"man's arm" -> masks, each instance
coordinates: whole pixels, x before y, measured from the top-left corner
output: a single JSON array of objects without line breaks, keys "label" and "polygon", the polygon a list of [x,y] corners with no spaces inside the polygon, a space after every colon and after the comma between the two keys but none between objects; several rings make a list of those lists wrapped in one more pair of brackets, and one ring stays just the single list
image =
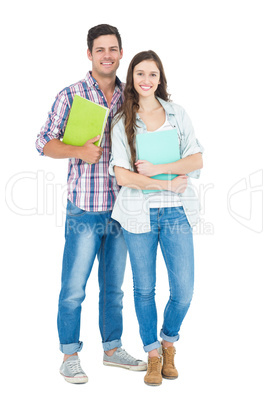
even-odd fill
[{"label": "man's arm", "polygon": [[36,148],[40,154],[59,159],[68,158],[75,158],[80,159],[87,163],[98,163],[101,157],[103,150],[102,148],[94,145],[94,143],[100,138],[98,136],[88,141],[82,146],[74,146],[65,144],[61,140],[63,137],[66,124],[69,114],[71,106],[68,94],[68,88],[62,91],[58,94],[45,123],[37,137],[36,144]]},{"label": "man's arm", "polygon": [[43,149],[44,155],[54,158],[58,159],[69,158],[77,158],[82,160],[87,163],[98,163],[102,155],[103,148],[99,147],[93,144],[100,138],[98,136],[88,141],[82,146],[77,146],[69,145],[64,143],[58,139],[53,139],[46,143]]}]

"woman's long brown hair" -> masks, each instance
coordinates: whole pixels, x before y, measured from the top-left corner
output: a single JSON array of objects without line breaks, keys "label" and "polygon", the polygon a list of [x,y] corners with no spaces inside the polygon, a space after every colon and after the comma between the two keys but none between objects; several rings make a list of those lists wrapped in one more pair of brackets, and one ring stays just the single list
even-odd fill
[{"label": "woman's long brown hair", "polygon": [[133,72],[136,65],[145,60],[151,60],[155,62],[160,72],[160,83],[155,93],[155,96],[167,101],[169,100],[169,95],[167,92],[167,82],[162,63],[158,55],[154,51],[150,50],[141,52],[135,55],[130,63],[128,70],[127,75],[126,83],[124,91],[124,102],[122,106],[119,110],[116,116],[114,123],[116,123],[121,117],[124,119],[125,131],[130,149],[131,153],[131,164],[135,172],[138,172],[135,166],[136,158],[136,145],[135,138],[137,125],[136,124],[136,114],[139,109],[139,96],[134,87],[133,76]]}]

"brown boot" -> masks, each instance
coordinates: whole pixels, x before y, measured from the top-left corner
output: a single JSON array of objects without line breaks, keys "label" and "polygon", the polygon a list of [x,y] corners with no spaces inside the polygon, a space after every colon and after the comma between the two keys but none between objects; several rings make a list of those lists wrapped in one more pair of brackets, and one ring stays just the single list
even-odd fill
[{"label": "brown boot", "polygon": [[160,357],[151,357],[153,358],[148,358],[148,365],[147,372],[144,378],[144,382],[148,385],[155,386],[161,385],[162,383],[162,377],[161,373],[162,367],[162,358]]},{"label": "brown boot", "polygon": [[162,347],[163,358],[162,377],[166,379],[176,379],[178,376],[178,372],[176,368],[175,369],[174,358],[176,351],[175,347],[171,346],[167,348]]}]

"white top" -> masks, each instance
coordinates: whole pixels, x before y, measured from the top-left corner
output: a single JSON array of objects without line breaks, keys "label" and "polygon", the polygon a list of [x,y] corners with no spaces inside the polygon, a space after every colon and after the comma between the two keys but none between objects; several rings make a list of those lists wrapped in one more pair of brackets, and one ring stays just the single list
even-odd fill
[{"label": "white top", "polygon": [[[150,208],[154,208],[175,207],[182,206],[182,203],[181,203],[179,194],[173,193],[175,192],[168,191],[162,190],[164,191],[159,191],[146,194],[145,193],[145,198],[149,200],[149,206]],[[153,132],[163,131],[173,129],[173,127],[168,120],[167,115],[166,113],[166,119],[163,125]],[[147,132],[150,133],[150,131]]]}]

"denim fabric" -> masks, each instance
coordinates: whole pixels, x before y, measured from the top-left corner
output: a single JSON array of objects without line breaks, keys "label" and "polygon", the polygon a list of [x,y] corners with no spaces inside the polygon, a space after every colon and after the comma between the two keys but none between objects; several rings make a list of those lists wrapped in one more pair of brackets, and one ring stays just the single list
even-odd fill
[{"label": "denim fabric", "polygon": [[83,344],[80,340],[80,329],[81,305],[85,297],[85,289],[96,255],[97,255],[99,263],[98,275],[100,291],[99,296],[99,323],[104,351],[121,346],[122,324],[122,303],[123,293],[121,289],[124,277],[127,250],[120,225],[111,218],[111,211],[97,212],[86,212],[68,201],[65,234],[66,239],[63,259],[62,278],[62,285],[59,299],[58,320],[58,328],[60,343],[60,350],[66,354],[72,354],[81,350]]},{"label": "denim fabric", "polygon": [[170,290],[170,297],[165,307],[163,324],[160,335],[165,341],[176,342],[179,338],[179,331],[183,320],[189,308],[193,293],[194,281],[194,258],[192,230],[182,207],[173,207],[169,208],[151,208],[150,213],[151,232],[147,233],[135,234],[122,229],[128,248],[133,274],[135,307],[139,325],[141,338],[143,342],[145,352],[148,352],[160,346],[157,336],[157,312],[155,300],[156,270],[156,261],[158,242],[159,244],[167,267]]}]

